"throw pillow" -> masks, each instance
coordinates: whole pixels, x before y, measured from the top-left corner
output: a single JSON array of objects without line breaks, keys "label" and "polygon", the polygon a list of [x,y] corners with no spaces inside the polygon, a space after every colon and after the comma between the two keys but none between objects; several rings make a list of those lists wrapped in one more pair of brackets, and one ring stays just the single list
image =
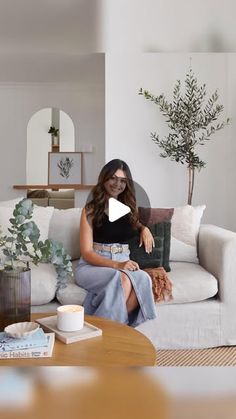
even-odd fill
[{"label": "throw pillow", "polygon": [[187,206],[172,208],[139,208],[139,218],[142,223],[149,226],[149,225],[160,221],[167,220],[171,221],[171,236],[170,257],[170,261],[177,261],[198,263],[197,250],[197,241],[200,224],[203,213],[206,207],[205,205],[195,206],[185,205]]},{"label": "throw pillow", "polygon": [[[35,206],[32,219],[36,224],[38,227],[40,231],[40,240],[44,241],[48,238],[49,228],[49,226],[54,209],[53,207],[43,207]],[[0,207],[0,226],[2,231],[4,235],[8,235],[9,234],[8,229],[11,225],[9,221],[10,218],[12,218],[15,206],[11,207]]]},{"label": "throw pillow", "polygon": [[149,226],[160,222],[166,221],[170,221],[172,218],[174,212],[174,208],[148,208],[140,207],[138,208],[139,214],[139,219],[142,224],[145,225]]},{"label": "throw pillow", "polygon": [[198,263],[197,248],[197,241],[200,225],[201,219],[206,206],[204,205],[194,207],[189,205],[185,206],[176,208],[175,207],[173,216],[171,221],[172,223],[172,233],[171,242],[170,261],[182,261]]},{"label": "throw pillow", "polygon": [[50,195],[49,194],[48,190],[28,190],[27,193],[27,198],[31,199],[32,198],[46,198]]},{"label": "throw pillow", "polygon": [[51,302],[55,298],[57,286],[57,277],[54,266],[49,263],[40,263],[36,267],[31,261],[29,265],[31,270],[31,305],[36,305],[47,304]]},{"label": "throw pillow", "polygon": [[154,236],[155,246],[150,254],[146,253],[144,246],[139,247],[139,242],[140,240],[138,235],[133,238],[128,242],[130,251],[130,258],[138,263],[141,269],[150,268],[154,268],[163,267],[167,273],[170,271],[169,260],[170,247],[171,225],[172,224],[168,221],[154,224],[148,227]]},{"label": "throw pillow", "polygon": [[[78,259],[80,256],[79,233],[80,225],[80,220],[82,208],[71,208],[69,209],[55,209],[53,213],[52,219],[50,225],[49,234],[49,238],[61,242],[73,260]],[[60,227],[63,226],[63,228]]]}]

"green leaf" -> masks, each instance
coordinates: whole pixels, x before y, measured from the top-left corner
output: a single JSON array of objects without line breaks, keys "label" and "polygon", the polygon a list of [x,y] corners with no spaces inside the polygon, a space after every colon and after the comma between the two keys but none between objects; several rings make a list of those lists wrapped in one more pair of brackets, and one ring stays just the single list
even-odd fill
[{"label": "green leaf", "polygon": [[[23,198],[15,207],[11,221],[13,228],[9,228],[8,230],[11,236],[0,236],[0,246],[6,259],[5,267],[8,266],[11,270],[15,263],[20,261],[25,263],[26,261],[22,259],[22,256],[26,257],[36,265],[40,262],[53,263],[56,270],[58,279],[57,288],[64,287],[68,278],[68,274],[72,275],[72,269],[71,258],[64,248],[62,244],[48,239],[43,242],[41,239],[39,242],[40,232],[36,224],[31,220],[34,206],[29,199]],[[30,244],[30,248],[26,246]]]},{"label": "green leaf", "polygon": [[8,228],[8,230],[11,234],[15,234],[15,230]]},{"label": "green leaf", "polygon": [[6,240],[7,243],[12,243],[16,240],[12,237],[8,237]]},{"label": "green leaf", "polygon": [[[186,73],[184,85],[185,85],[185,92],[181,95],[181,81],[177,79],[173,91],[173,102],[168,102],[163,94],[156,96],[146,90],[140,89],[139,94],[143,95],[145,99],[149,100],[158,106],[160,112],[164,117],[170,132],[166,137],[162,138],[156,133],[150,133],[152,141],[161,149],[160,156],[164,158],[168,157],[173,161],[184,164],[188,167],[193,167],[200,170],[206,166],[206,163],[202,161],[197,153],[197,145],[203,145],[218,131],[224,128],[230,121],[230,117],[224,121],[218,122],[216,126],[212,125],[219,117],[224,108],[222,104],[218,104],[219,95],[217,90],[210,96],[205,105],[204,101],[207,94],[206,89],[206,83],[200,86],[191,68]],[[204,135],[201,131],[205,131]]]}]

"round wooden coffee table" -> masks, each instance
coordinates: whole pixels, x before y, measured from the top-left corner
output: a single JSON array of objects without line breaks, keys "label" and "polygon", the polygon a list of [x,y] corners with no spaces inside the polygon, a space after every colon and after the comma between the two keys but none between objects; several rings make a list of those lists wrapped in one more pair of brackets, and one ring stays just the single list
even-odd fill
[{"label": "round wooden coffee table", "polygon": [[[156,359],[156,352],[154,347],[148,338],[138,331],[130,327],[108,319],[91,316],[85,316],[86,321],[102,329],[103,333],[101,336],[85,340],[70,344],[65,344],[56,338],[52,357],[48,358],[26,359],[8,359],[0,360],[0,366],[92,366],[151,366],[155,365]],[[34,320],[56,314],[54,313],[33,313],[30,318]]]}]

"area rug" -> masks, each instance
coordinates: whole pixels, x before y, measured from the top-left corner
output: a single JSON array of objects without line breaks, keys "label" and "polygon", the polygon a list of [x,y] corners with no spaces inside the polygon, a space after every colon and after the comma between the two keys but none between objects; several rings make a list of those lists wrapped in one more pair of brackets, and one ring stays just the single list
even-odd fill
[{"label": "area rug", "polygon": [[159,366],[236,366],[236,347],[229,346],[231,347],[221,347],[206,349],[177,350],[157,350],[156,357],[156,365]]}]

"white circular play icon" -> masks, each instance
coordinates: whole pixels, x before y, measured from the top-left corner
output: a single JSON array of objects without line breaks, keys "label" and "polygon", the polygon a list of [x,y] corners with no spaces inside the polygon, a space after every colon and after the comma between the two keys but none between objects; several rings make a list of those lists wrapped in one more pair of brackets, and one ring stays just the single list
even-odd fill
[{"label": "white circular play icon", "polygon": [[130,207],[127,206],[122,203],[114,198],[109,198],[108,207],[108,213],[109,221],[112,222],[113,222],[127,214],[131,211]]}]

